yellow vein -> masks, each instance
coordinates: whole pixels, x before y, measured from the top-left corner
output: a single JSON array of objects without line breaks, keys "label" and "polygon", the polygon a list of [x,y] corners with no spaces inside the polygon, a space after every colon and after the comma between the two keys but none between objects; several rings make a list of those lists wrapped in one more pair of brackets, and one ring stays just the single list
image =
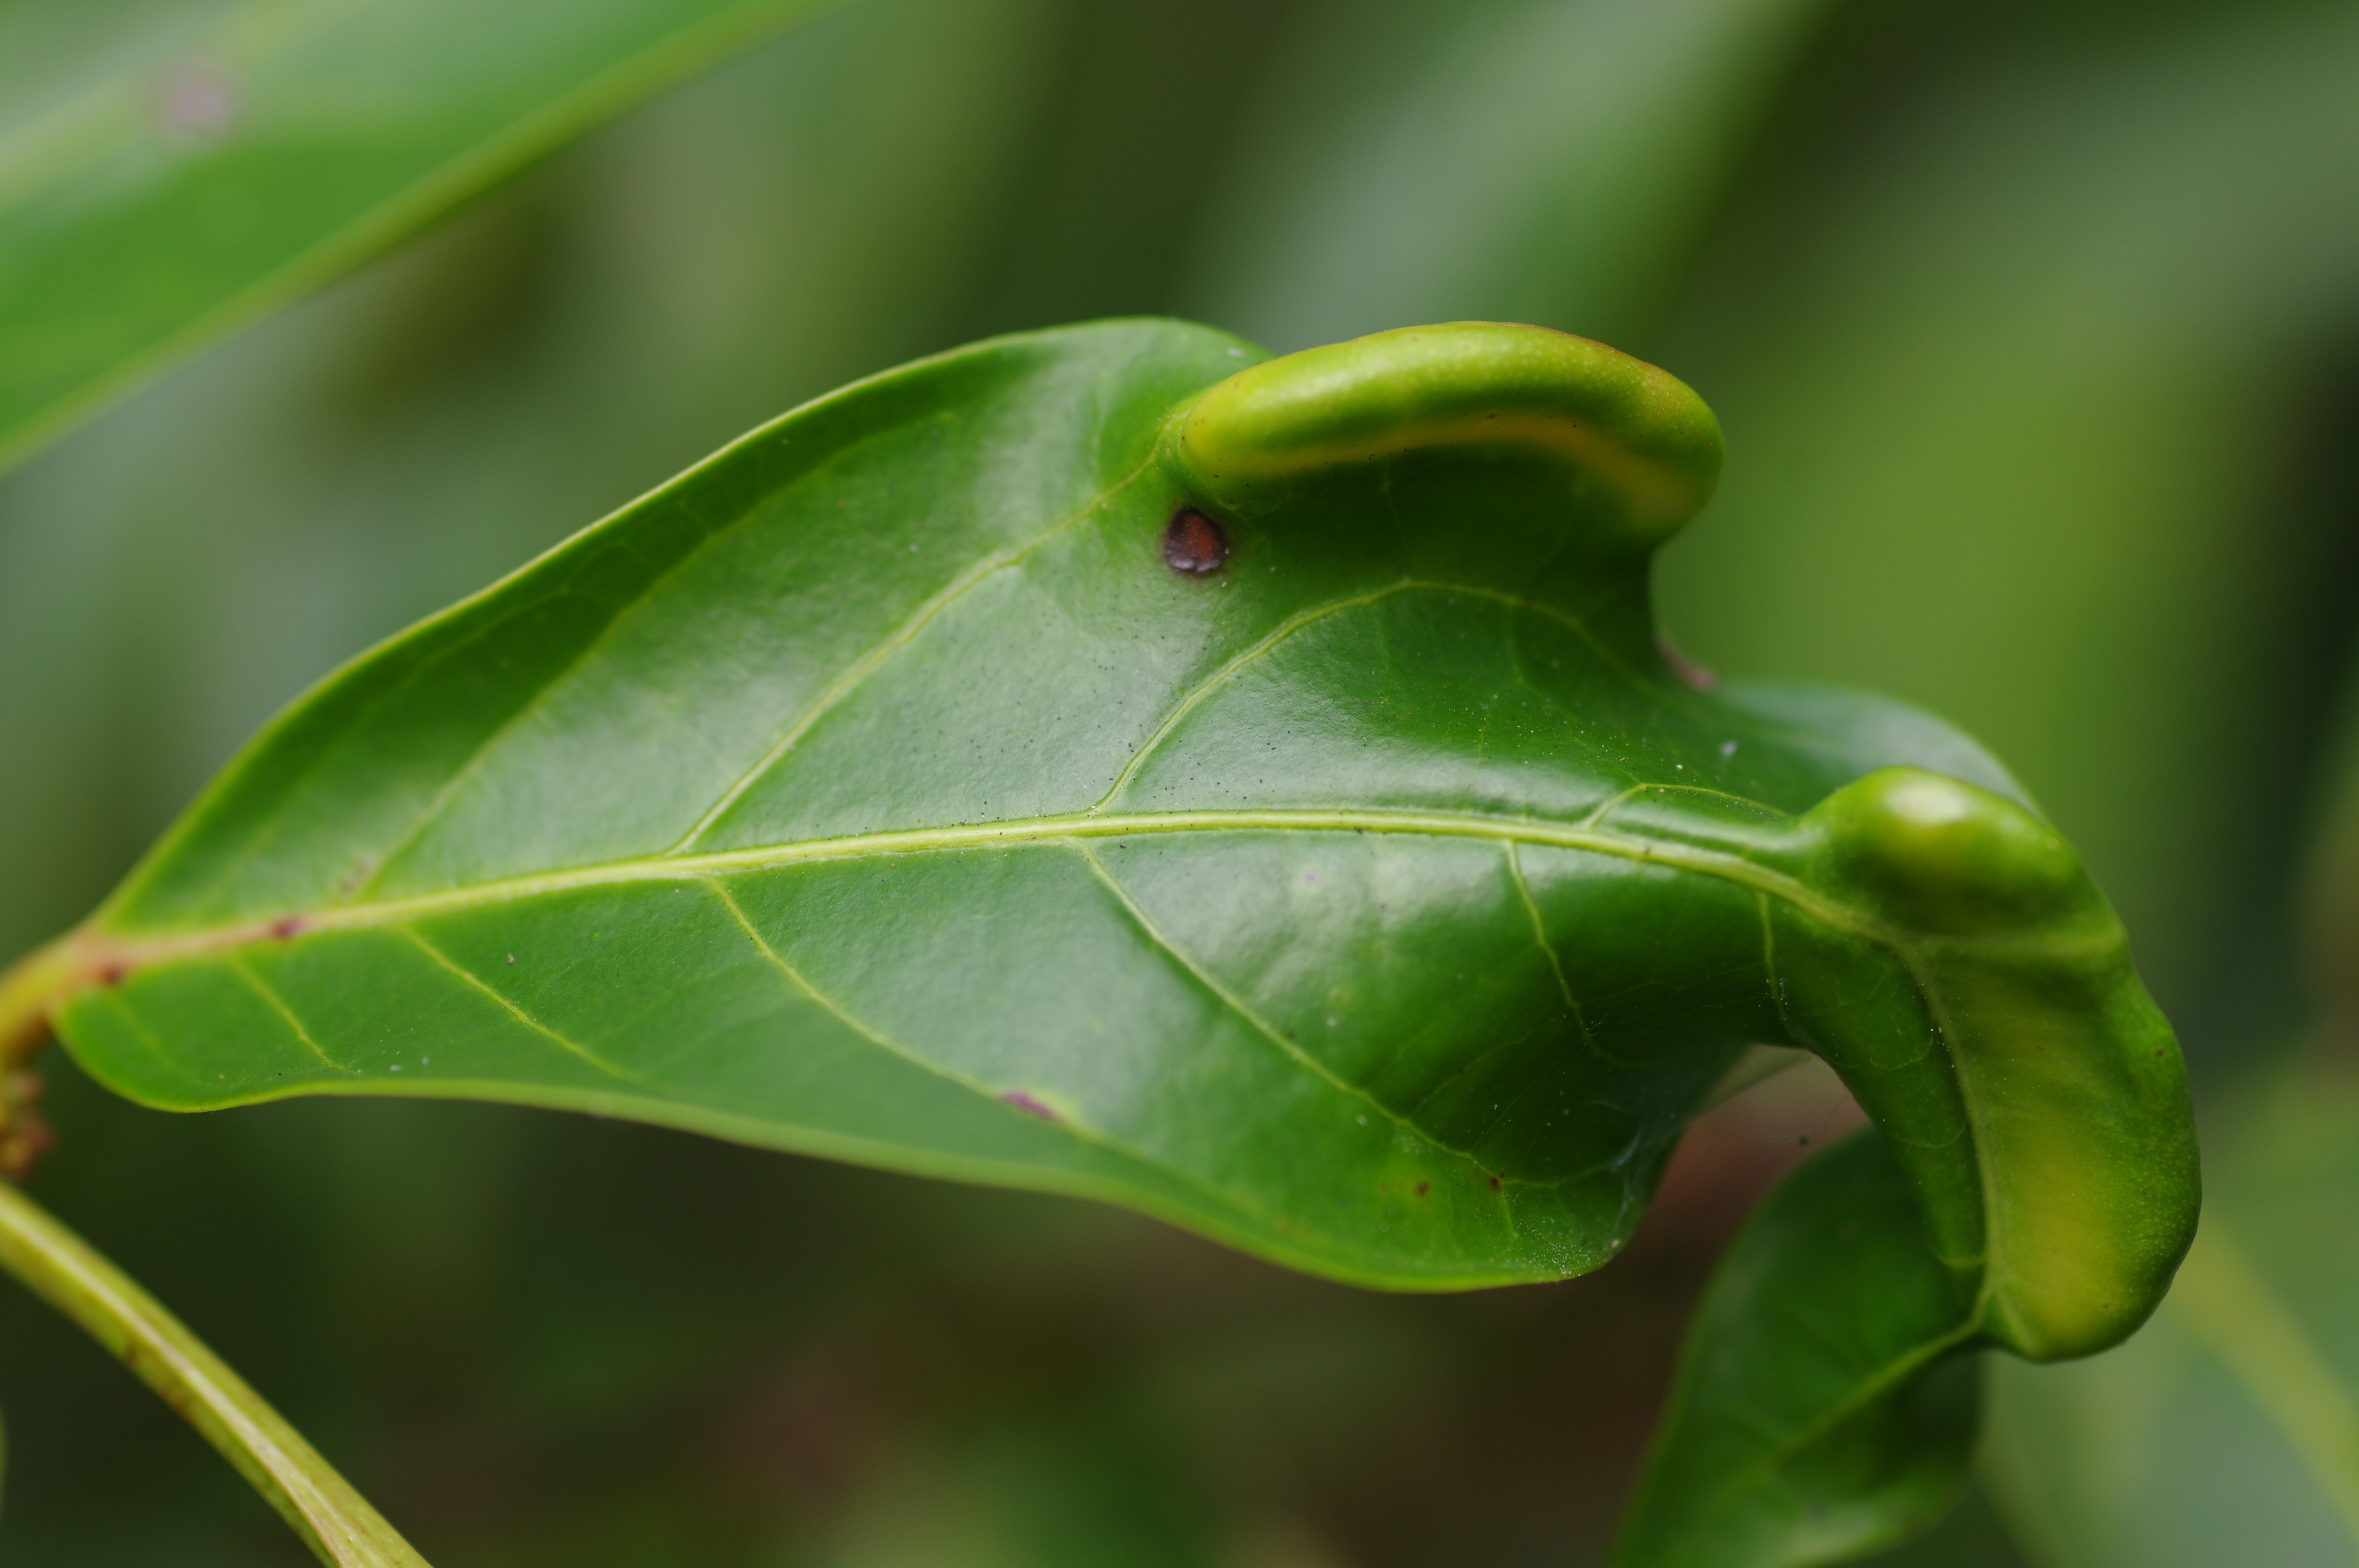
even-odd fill
[{"label": "yellow vein", "polygon": [[1647,782],[1630,785],[1604,801],[1580,820],[1583,827],[1598,827],[1621,806],[1640,795],[1651,793],[1676,793],[1699,795],[1733,803],[1780,818],[1791,819],[1789,814],[1749,797],[1709,786]]},{"label": "yellow vein", "polygon": [[228,968],[246,984],[278,1015],[299,1040],[321,1063],[336,1071],[348,1073],[355,1070],[332,1057],[309,1033],[307,1028],[285,1000],[238,956],[233,953],[227,959]]},{"label": "yellow vein", "polygon": [[[1436,1082],[1402,1114],[1413,1124],[1433,1100],[1463,1081],[1494,1058],[1523,1043],[1515,1037],[1503,1037],[1462,1063]],[[1522,1098],[1532,1090],[1528,1085],[1510,1092],[1510,1098],[1493,1106],[1489,1119],[1484,1122],[1477,1142],[1489,1140],[1501,1123],[1510,1118]],[[1492,1173],[1495,1180],[1523,1187],[1550,1188],[1563,1185],[1568,1176],[1539,1181]],[[1510,1231],[1514,1231],[1513,1219],[1509,1216]],[[1392,1059],[1397,1061],[1400,1053],[1397,1050]]]},{"label": "yellow vein", "polygon": [[375,856],[375,869],[359,890],[364,892],[377,883],[401,854],[416,844],[444,814],[463,787],[478,774],[500,745],[547,708],[556,692],[581,673],[619,633],[627,622],[654,600],[661,589],[745,520],[742,516],[713,530],[652,579],[626,601],[616,607],[600,629],[560,670],[531,694],[531,697],[473,746],[465,761],[447,777],[412,824]]},{"label": "yellow vein", "polygon": [[1270,1042],[1289,1059],[1341,1092],[1365,1104],[1382,1117],[1430,1144],[1484,1170],[1470,1153],[1440,1143],[1421,1129],[1288,1038],[1169,937],[1112,874],[1088,843],[1076,839],[1071,843],[1100,882],[1122,906],[1141,932],[1173,959],[1233,1013]]},{"label": "yellow vein", "polygon": [[1767,892],[1756,889],[1756,906],[1762,932],[1762,962],[1771,1000],[1778,1019],[1790,1041],[1806,1038],[1797,1029],[1788,1008],[1785,986],[1778,971],[1775,943],[1773,920]]},{"label": "yellow vein", "polygon": [[133,1033],[158,1062],[172,1061],[172,1054],[147,1026],[128,1000],[118,992],[103,993],[102,1000],[120,1023]]},{"label": "yellow vein", "polygon": [[[587,530],[348,663],[318,689],[323,692],[393,652],[408,649],[428,632],[460,627],[465,634],[410,666],[394,686],[378,693],[325,749],[306,762],[244,846],[206,885],[209,893],[223,885],[272,839],[283,825],[293,799],[353,741],[377,710],[440,666],[505,626],[505,617],[466,628],[465,618],[579,549],[578,542],[605,535],[612,524],[667,500],[695,516],[694,483],[747,450],[766,445],[777,429],[824,406],[842,403],[897,372],[889,371],[815,399],[737,438],[612,513]],[[158,844],[167,852],[195,832],[202,808],[256,760],[251,754],[218,777]],[[617,618],[638,607],[667,577],[747,521],[758,509],[751,507],[712,528],[652,585],[615,612]],[[263,738],[274,737],[305,709],[300,702],[265,728]],[[119,886],[100,907],[102,914],[141,883],[136,876]],[[390,857],[378,853],[374,860],[379,872]],[[799,476],[805,480],[832,459]],[[560,586],[549,597],[561,597],[568,590]],[[617,547],[637,553],[627,542]],[[598,635],[602,642],[612,623]]]},{"label": "yellow vein", "polygon": [[1481,775],[1487,751],[1487,739],[1490,723],[1496,713],[1499,695],[1495,692],[1484,707],[1476,735],[1473,769],[1464,794],[1469,802],[1479,799]]},{"label": "yellow vein", "polygon": [[1141,744],[1099,801],[1089,809],[1095,814],[1122,794],[1150,755],[1191,710],[1241,672],[1260,660],[1302,629],[1338,612],[1364,606],[1420,585],[1406,579],[1384,588],[1299,611],[1249,647],[1238,653],[1184,696]]},{"label": "yellow vein", "polygon": [[922,1069],[977,1093],[996,1098],[996,1092],[988,1086],[961,1075],[882,1033],[815,986],[762,935],[724,884],[714,878],[700,880],[712,892],[760,955],[800,993],[872,1044]]},{"label": "yellow vein", "polygon": [[1647,695],[1661,689],[1662,682],[1652,680],[1628,665],[1593,632],[1582,618],[1552,605],[1497,590],[1458,584],[1421,583],[1418,586],[1488,600],[1551,619],[1570,629],[1603,663]]},{"label": "yellow vein", "polygon": [[1570,626],[1600,659],[1644,688],[1647,683],[1614,655],[1577,618],[1552,607],[1486,589],[1406,578],[1388,586],[1298,611],[1249,647],[1239,652],[1184,696],[1141,744],[1092,811],[1098,811],[1122,795],[1148,758],[1200,703],[1305,628],[1339,612],[1372,604],[1405,591],[1427,591],[1476,598],[1543,615]]},{"label": "yellow vein", "polygon": [[1520,862],[1520,844],[1510,838],[1503,845],[1511,879],[1531,925],[1536,944],[1545,957],[1586,1045],[1595,1054],[1599,1054],[1581,1008],[1562,968],[1559,954],[1546,931],[1545,923]]},{"label": "yellow vein", "polygon": [[544,1024],[463,966],[455,962],[415,930],[404,925],[395,928],[435,963],[498,1006],[515,1021],[582,1061],[620,1080],[653,1088],[658,1087]]},{"label": "yellow vein", "polygon": [[[501,903],[592,888],[645,883],[677,883],[706,876],[887,855],[1019,846],[1029,840],[1245,831],[1310,831],[1370,833],[1509,842],[1590,851],[1725,880],[1775,896],[1830,928],[1905,952],[1918,940],[1817,892],[1794,877],[1726,851],[1676,841],[1530,818],[1443,811],[1287,808],[1066,815],[880,832],[691,855],[655,855],[503,879],[369,903],[341,904],[300,915],[302,933],[365,929]],[[107,965],[152,963],[196,957],[285,935],[284,921],[258,920],[233,925],[125,938],[87,929],[70,937],[54,989],[74,989]]]},{"label": "yellow vein", "polygon": [[870,648],[808,706],[756,762],[730,784],[719,798],[666,853],[676,857],[690,854],[700,838],[831,711],[852,695],[884,661],[913,642],[944,611],[994,574],[1018,564],[1051,539],[1088,519],[1151,470],[1156,460],[1151,457],[1122,479],[1100,491],[1077,511],[1020,544],[984,557],[919,606],[899,628]]},{"label": "yellow vein", "polygon": [[[703,881],[762,957],[806,997],[872,1044],[928,1073],[1004,1106],[1011,1115],[1030,1115],[1007,1103],[1000,1089],[961,1073],[885,1034],[818,988],[756,928],[724,883],[712,878]],[[1060,1111],[1053,1124],[1067,1133],[1158,1173],[1192,1192],[1276,1228],[1285,1228],[1272,1213],[1214,1186]]]},{"label": "yellow vein", "polygon": [[[1990,1107],[1984,1103],[1978,1076],[1968,1069],[1956,1046],[1959,1039],[1945,994],[1913,944],[1893,944],[1890,949],[1909,978],[1933,1027],[1933,1042],[1915,1056],[1894,1065],[1908,1066],[1938,1051],[1948,1065],[1965,1114],[1951,1137],[1934,1142],[1899,1138],[1897,1130],[1886,1130],[1885,1136],[1891,1141],[1933,1150],[1964,1141],[1982,1202],[1981,1227],[1976,1252],[1967,1257],[1942,1260],[1960,1266],[1982,1266],[2005,1256],[2002,1239],[2004,1212],[1993,1190],[1997,1173],[1981,1157],[1979,1132],[1989,1126]],[[1978,1297],[1984,1308],[1996,1298],[1995,1271],[1985,1266]]]},{"label": "yellow vein", "polygon": [[[1777,1442],[1764,1455],[1734,1475],[1715,1490],[1714,1502],[1734,1497],[1763,1482],[1816,1442],[1947,1355],[1970,1346],[1982,1331],[1979,1308],[1963,1324],[1902,1352],[1860,1379],[1847,1395]],[[1695,1511],[1699,1522],[1707,1526],[1715,1518],[1711,1504]]]}]

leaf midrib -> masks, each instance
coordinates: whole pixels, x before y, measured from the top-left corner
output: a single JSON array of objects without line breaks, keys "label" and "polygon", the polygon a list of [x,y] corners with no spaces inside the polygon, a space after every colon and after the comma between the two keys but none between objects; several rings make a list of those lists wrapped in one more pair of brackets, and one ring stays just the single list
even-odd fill
[{"label": "leaf midrib", "polygon": [[1115,813],[1079,812],[1000,821],[884,831],[690,854],[656,854],[516,876],[429,892],[142,935],[88,928],[73,939],[102,947],[114,961],[159,962],[327,931],[361,929],[592,887],[680,881],[804,863],[1048,841],[1254,830],[1373,833],[1466,838],[1592,851],[1715,876],[1777,897],[1835,929],[1898,949],[1912,945],[1908,934],[1819,892],[1799,879],[1725,850],[1598,827],[1479,813],[1407,809],[1273,808]]}]

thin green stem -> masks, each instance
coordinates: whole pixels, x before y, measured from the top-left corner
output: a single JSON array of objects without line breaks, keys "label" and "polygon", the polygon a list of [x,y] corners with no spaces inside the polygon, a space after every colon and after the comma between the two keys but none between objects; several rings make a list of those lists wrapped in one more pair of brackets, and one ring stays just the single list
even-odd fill
[{"label": "thin green stem", "polygon": [[264,1400],[156,1300],[10,1183],[0,1182],[0,1265],[82,1326],[154,1390],[234,1464],[330,1568],[428,1568],[424,1559]]}]

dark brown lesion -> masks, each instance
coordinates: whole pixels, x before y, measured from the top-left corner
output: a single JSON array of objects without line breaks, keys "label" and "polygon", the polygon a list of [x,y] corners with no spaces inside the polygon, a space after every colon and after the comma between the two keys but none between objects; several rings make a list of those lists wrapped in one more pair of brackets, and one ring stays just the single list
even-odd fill
[{"label": "dark brown lesion", "polygon": [[28,1173],[38,1156],[55,1141],[53,1131],[36,1106],[44,1087],[41,1076],[27,1068],[15,1068],[0,1074],[0,1175],[15,1182]]},{"label": "dark brown lesion", "polygon": [[38,1156],[55,1139],[37,1107],[44,1084],[30,1064],[50,1036],[49,1015],[61,996],[89,984],[88,977],[75,959],[70,939],[50,945],[0,970],[0,1177],[20,1181]]},{"label": "dark brown lesion", "polygon": [[1202,511],[1190,507],[1176,512],[1164,533],[1163,548],[1165,560],[1176,571],[1191,576],[1206,576],[1220,569],[1227,558],[1231,547],[1223,529]]},{"label": "dark brown lesion", "polygon": [[20,1179],[54,1138],[36,1108],[42,1082],[30,1065],[52,1034],[52,1019],[75,997],[93,989],[120,988],[146,963],[230,951],[266,940],[290,941],[311,927],[311,920],[300,914],[206,931],[143,940],[127,940],[82,926],[0,969],[0,1177]]}]

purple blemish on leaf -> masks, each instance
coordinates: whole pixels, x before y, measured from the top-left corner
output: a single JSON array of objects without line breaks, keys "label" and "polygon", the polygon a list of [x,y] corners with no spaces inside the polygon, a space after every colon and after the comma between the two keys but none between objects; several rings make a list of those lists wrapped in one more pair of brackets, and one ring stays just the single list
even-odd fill
[{"label": "purple blemish on leaf", "polygon": [[1057,1112],[1047,1104],[1025,1091],[1009,1089],[1000,1097],[1002,1102],[1027,1114],[1053,1122],[1061,1120]]},{"label": "purple blemish on leaf", "polygon": [[245,93],[237,79],[223,67],[211,60],[192,59],[182,62],[164,74],[156,86],[153,106],[156,125],[165,140],[186,147],[220,143],[234,129],[243,111]]},{"label": "purple blemish on leaf", "polygon": [[1175,570],[1188,576],[1206,576],[1220,569],[1229,555],[1229,544],[1223,530],[1202,512],[1186,507],[1172,516],[1165,534],[1163,546],[1166,561]]},{"label": "purple blemish on leaf", "polygon": [[1658,648],[1666,663],[1682,682],[1696,690],[1708,692],[1716,689],[1719,684],[1718,676],[1712,670],[1685,656],[1665,633],[1658,633]]}]

